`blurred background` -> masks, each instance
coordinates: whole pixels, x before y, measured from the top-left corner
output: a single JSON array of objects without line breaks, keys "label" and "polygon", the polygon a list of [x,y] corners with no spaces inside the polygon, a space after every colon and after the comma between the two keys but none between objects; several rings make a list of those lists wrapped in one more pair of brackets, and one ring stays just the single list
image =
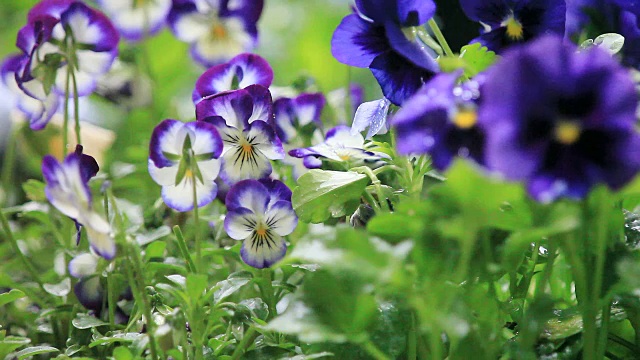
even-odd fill
[{"label": "blurred background", "polygon": [[[168,29],[164,29],[161,33],[140,44],[120,43],[121,57],[137,59],[142,51],[151,73],[148,85],[131,89],[144,97],[151,97],[152,104],[143,107],[130,105],[130,99],[112,98],[94,95],[82,99],[80,114],[82,121],[98,125],[95,129],[83,125],[83,141],[88,153],[97,157],[100,164],[113,177],[121,172],[123,177],[138,172],[133,181],[149,181],[146,169],[148,143],[153,127],[165,118],[194,119],[194,109],[190,98],[195,81],[205,69],[193,62],[188,54],[188,46],[174,38]],[[275,71],[274,86],[288,86],[294,83],[310,85],[310,89],[327,93],[351,83],[361,84],[365,91],[365,101],[382,97],[379,87],[368,69],[351,68],[336,61],[331,55],[330,42],[333,32],[343,17],[351,12],[352,0],[265,0],[265,6],[259,25],[260,43],[255,52],[268,60]],[[36,132],[28,130],[13,109],[13,95],[4,86],[0,86],[0,163],[2,187],[0,203],[5,205],[18,203],[24,197],[20,184],[27,178],[40,178],[41,157],[50,152],[61,158],[61,142],[55,140],[60,128],[50,124],[45,130]],[[438,0],[438,19],[455,52],[477,34],[477,25],[468,21],[460,9],[457,0]],[[33,0],[3,1],[0,7],[0,58],[16,52],[15,40],[18,30],[25,24],[27,11],[39,1]],[[151,185],[156,197],[157,188]],[[137,193],[137,197],[148,195]],[[95,6],[90,0],[86,3]]]}]

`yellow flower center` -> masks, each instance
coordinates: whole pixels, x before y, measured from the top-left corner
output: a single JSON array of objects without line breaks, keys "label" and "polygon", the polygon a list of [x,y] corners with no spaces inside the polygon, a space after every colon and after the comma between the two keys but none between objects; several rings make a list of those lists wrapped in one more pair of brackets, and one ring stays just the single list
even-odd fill
[{"label": "yellow flower center", "polygon": [[514,16],[510,16],[503,24],[506,25],[506,33],[508,37],[512,40],[523,40],[523,26]]},{"label": "yellow flower center", "polygon": [[570,145],[576,142],[579,138],[581,133],[581,129],[580,125],[576,122],[572,121],[560,121],[556,126],[554,130],[554,134],[555,140],[562,144]]},{"label": "yellow flower center", "polygon": [[252,153],[253,151],[253,147],[252,145],[248,143],[245,143],[241,145],[243,150],[243,152],[248,153]]},{"label": "yellow flower center", "polygon": [[185,177],[189,179],[193,178],[193,174],[194,175],[191,169],[187,169],[185,173]]},{"label": "yellow flower center", "polygon": [[227,38],[228,34],[227,30],[223,24],[218,22],[219,23],[214,23],[214,24],[211,29],[211,34],[213,38],[218,39],[223,39]]},{"label": "yellow flower center", "polygon": [[475,126],[477,122],[477,114],[475,110],[471,109],[461,109],[455,114],[453,118],[453,122],[455,126],[461,129],[469,129]]},{"label": "yellow flower center", "polygon": [[264,237],[266,235],[267,231],[268,230],[264,227],[260,226],[256,231],[256,234],[261,237]]}]

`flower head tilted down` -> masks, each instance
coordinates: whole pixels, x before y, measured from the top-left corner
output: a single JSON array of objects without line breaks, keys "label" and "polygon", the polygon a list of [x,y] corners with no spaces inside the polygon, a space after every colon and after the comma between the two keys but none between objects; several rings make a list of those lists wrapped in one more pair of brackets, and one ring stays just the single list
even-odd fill
[{"label": "flower head tilted down", "polygon": [[395,114],[393,121],[397,136],[397,146],[399,153],[408,155],[429,153],[436,168],[442,171],[450,165],[453,158],[458,155],[471,158],[478,163],[483,163],[484,153],[484,137],[483,130],[478,126],[477,115],[477,107],[480,95],[480,86],[478,80],[473,80],[457,85],[460,72],[437,75],[406,102],[402,109]]},{"label": "flower head tilted down", "polygon": [[479,22],[484,26],[483,33],[472,42],[479,42],[493,51],[500,52],[511,44],[529,41],[534,38],[546,34],[564,35],[565,29],[566,5],[564,0],[459,0],[465,13],[471,20]]},{"label": "flower head tilted down", "polygon": [[365,150],[365,139],[360,133],[352,132],[350,127],[343,125],[339,125],[328,131],[324,142],[307,148],[298,148],[289,151],[289,155],[295,157],[303,159],[305,167],[312,169],[322,167],[322,160],[343,165],[348,168],[356,166],[366,165],[375,168],[384,164],[384,159],[388,158],[388,155],[378,152]]},{"label": "flower head tilted down", "polygon": [[322,127],[321,114],[326,103],[326,99],[322,93],[303,93],[293,98],[279,98],[273,103],[274,110],[276,130],[279,137],[283,142],[288,143],[297,135],[299,131],[311,124],[311,131]]},{"label": "flower head tilted down", "polygon": [[633,178],[640,169],[640,137],[635,127],[638,97],[629,73],[608,52],[597,47],[578,53],[575,48],[564,44],[560,37],[548,36],[508,52],[487,74],[487,79],[483,87],[482,102],[479,113],[479,120],[486,133],[486,162],[488,167],[513,180],[525,180],[532,198],[546,203],[559,197],[582,198],[596,184],[605,184],[614,189],[619,189]]},{"label": "flower head tilted down", "polygon": [[256,45],[258,36],[257,23],[261,15],[263,7],[263,0],[173,0],[173,6],[168,19],[172,31],[179,40],[189,43],[191,55],[195,61],[207,67],[222,63],[236,55],[253,49]]},{"label": "flower head tilted down", "polygon": [[236,183],[230,190],[226,198],[226,204],[228,211],[224,223],[225,230],[230,237],[236,240],[244,240],[240,253],[244,262],[255,268],[265,268],[271,266],[285,256],[287,248],[286,243],[283,237],[292,233],[297,225],[298,219],[292,207],[291,200],[291,192],[285,184],[277,180],[264,179],[259,181],[255,180],[246,180]]},{"label": "flower head tilted down", "polygon": [[55,97],[77,94],[79,96],[89,95],[96,87],[98,77],[106,73],[117,55],[119,36],[117,31],[105,15],[79,1],[63,0],[44,0],[31,9],[28,15],[28,23],[18,32],[17,45],[22,51],[22,57],[18,66],[13,70],[19,87],[28,95],[39,101],[44,110],[35,113],[42,116],[30,116],[31,127],[36,130],[43,128],[54,114],[59,102]]},{"label": "flower head tilted down", "polygon": [[217,187],[215,181],[220,171],[220,162],[219,158],[222,152],[223,143],[215,127],[205,122],[196,122],[184,123],[170,118],[162,122],[154,129],[150,143],[150,152],[148,164],[149,173],[155,182],[162,186],[162,197],[167,206],[181,212],[192,210],[195,203],[199,208],[216,199]]},{"label": "flower head tilted down", "polygon": [[356,67],[369,68],[379,83],[385,97],[398,106],[414,93],[440,69],[432,55],[416,36],[413,28],[424,24],[435,15],[435,5],[432,0],[410,0],[406,1],[394,0],[356,0],[356,13],[345,17],[334,32],[331,43],[333,56],[342,63]]},{"label": "flower head tilted down", "polygon": [[93,209],[92,197],[88,184],[90,178],[96,175],[99,169],[94,158],[82,153],[82,147],[78,146],[75,152],[70,154],[60,163],[52,156],[45,156],[42,165],[43,176],[46,182],[45,193],[50,203],[63,214],[73,219],[79,231],[81,226],[85,229],[92,249],[100,256],[109,260],[114,259],[116,252],[116,244],[110,233],[111,229],[109,222]]}]

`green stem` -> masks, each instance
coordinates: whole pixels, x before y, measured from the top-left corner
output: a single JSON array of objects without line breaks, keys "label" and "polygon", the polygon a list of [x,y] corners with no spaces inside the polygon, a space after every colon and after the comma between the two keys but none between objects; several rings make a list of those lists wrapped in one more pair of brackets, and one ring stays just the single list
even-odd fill
[{"label": "green stem", "polygon": [[71,75],[71,71],[70,64],[68,64],[67,68],[65,88],[65,94],[63,114],[62,140],[62,152],[61,156],[64,158],[67,152],[68,137],[69,115],[69,103],[70,93]]},{"label": "green stem", "polygon": [[114,285],[113,272],[109,272],[107,276],[107,280],[108,302],[108,308],[110,328],[114,331],[116,329],[115,318],[115,312],[117,300]]},{"label": "green stem", "polygon": [[[74,111],[75,132],[76,134],[76,143],[80,145],[82,144],[81,137],[81,131],[79,111],[79,99],[78,95],[77,82],[75,74],[73,70],[70,70],[73,85]],[[68,68],[71,69],[71,63],[69,63]]]},{"label": "green stem", "polygon": [[415,314],[412,314],[410,326],[408,335],[407,354],[407,360],[417,360],[417,334]]},{"label": "green stem", "polygon": [[369,167],[365,166],[356,167],[350,170],[367,175],[376,189],[377,194],[381,209],[387,212],[391,211],[388,203],[386,197],[383,196],[383,192],[380,180],[379,180],[374,172]]},{"label": "green stem", "polygon": [[[194,221],[194,238],[196,254],[196,267],[197,271],[203,271],[202,262],[202,257],[201,240],[199,235],[200,231],[198,202],[197,199],[196,183],[197,179],[194,174],[191,179],[192,181],[192,187],[193,203],[194,207],[193,211]],[[191,173],[196,174],[193,168]],[[196,164],[192,166],[197,166]]]},{"label": "green stem", "polygon": [[254,327],[252,326],[251,325],[245,334],[234,351],[231,357],[231,360],[237,360],[241,358],[241,357],[244,353],[246,348],[252,344],[254,335],[256,331]]},{"label": "green stem", "polygon": [[267,319],[267,321],[271,319],[276,316],[276,311],[277,313],[276,307],[274,290],[272,282],[272,271],[269,267],[261,270],[261,277],[262,275],[264,285],[263,294],[266,298],[265,301],[267,305],[269,312]]},{"label": "green stem", "polygon": [[2,224],[2,228],[14,251],[18,256],[26,269],[37,283],[42,291],[49,297],[49,293],[45,290],[44,286],[44,282],[41,280],[38,272],[25,256],[20,249],[11,229],[8,220],[3,212],[0,208],[0,220]]},{"label": "green stem", "polygon": [[380,205],[378,203],[375,199],[369,192],[365,190],[364,193],[363,192],[365,198],[370,204],[373,208],[375,213],[380,213],[381,211]]},{"label": "green stem", "polygon": [[606,351],[608,336],[607,338],[609,324],[611,317],[611,302],[609,301],[602,309],[602,320],[601,324],[599,337],[597,343],[597,347],[596,345],[597,350],[596,359],[604,359],[604,355]]},{"label": "green stem", "polygon": [[376,346],[369,338],[368,340],[362,343],[361,346],[373,359],[378,360],[390,360],[390,359],[386,354],[376,347]]},{"label": "green stem", "polygon": [[433,18],[428,21],[429,28],[430,27],[439,43],[442,47],[444,51],[447,56],[454,57],[454,55],[445,38],[438,26],[435,20]]},{"label": "green stem", "polygon": [[174,233],[177,239],[178,245],[182,255],[186,262],[188,270],[192,273],[196,273],[196,266],[189,252],[187,247],[186,242],[179,226],[175,225],[173,228]]},{"label": "green stem", "polygon": [[16,158],[17,130],[13,130],[7,141],[7,144],[3,160],[1,175],[2,173],[2,186],[5,192],[5,201],[10,204],[9,196],[12,187],[15,186],[13,182],[13,171]]}]

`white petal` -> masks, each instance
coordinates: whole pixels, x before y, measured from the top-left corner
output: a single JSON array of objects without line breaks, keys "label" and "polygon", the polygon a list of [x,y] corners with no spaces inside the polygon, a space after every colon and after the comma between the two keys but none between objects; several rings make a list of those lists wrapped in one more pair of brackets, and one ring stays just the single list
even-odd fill
[{"label": "white petal", "polygon": [[[189,176],[185,176],[183,180],[177,185],[162,186],[162,198],[169,207],[179,211],[188,211],[194,209],[193,184],[193,178]],[[196,201],[199,207],[203,206],[215,199],[217,192],[217,185],[211,180],[204,183],[196,180]]]},{"label": "white petal", "polygon": [[180,17],[174,25],[174,29],[176,37],[181,40],[189,43],[194,42],[205,35],[209,30],[211,20],[209,16],[198,13],[191,13]]},{"label": "white petal", "polygon": [[243,240],[250,236],[252,231],[255,230],[255,226],[258,220],[257,216],[251,210],[244,208],[239,208],[234,211],[230,211],[225,218],[224,226],[228,236],[236,240]]},{"label": "white petal", "polygon": [[278,235],[283,236],[291,234],[295,229],[298,222],[298,218],[293,210],[290,202],[284,201],[278,201],[269,209],[265,215],[266,222],[270,225],[270,229],[277,233]]},{"label": "white petal", "polygon": [[176,179],[177,174],[179,166],[171,166],[160,168],[158,168],[150,158],[148,161],[148,170],[153,180],[158,184],[164,186],[175,185]]},{"label": "white petal", "polygon": [[80,71],[90,74],[98,75],[106,73],[112,65],[114,58],[113,54],[109,52],[96,52],[88,50],[76,50],[76,53],[78,61],[78,66]]},{"label": "white petal", "polygon": [[269,240],[261,240],[256,237],[252,237],[244,241],[241,250],[241,258],[249,265],[258,268],[265,268],[272,265],[284,257],[286,253],[286,244],[280,236],[272,232],[271,231]]},{"label": "white petal", "polygon": [[73,277],[78,278],[94,274],[96,270],[98,262],[98,258],[93,255],[89,253],[84,253],[75,257],[69,262],[68,267],[69,272]]}]

